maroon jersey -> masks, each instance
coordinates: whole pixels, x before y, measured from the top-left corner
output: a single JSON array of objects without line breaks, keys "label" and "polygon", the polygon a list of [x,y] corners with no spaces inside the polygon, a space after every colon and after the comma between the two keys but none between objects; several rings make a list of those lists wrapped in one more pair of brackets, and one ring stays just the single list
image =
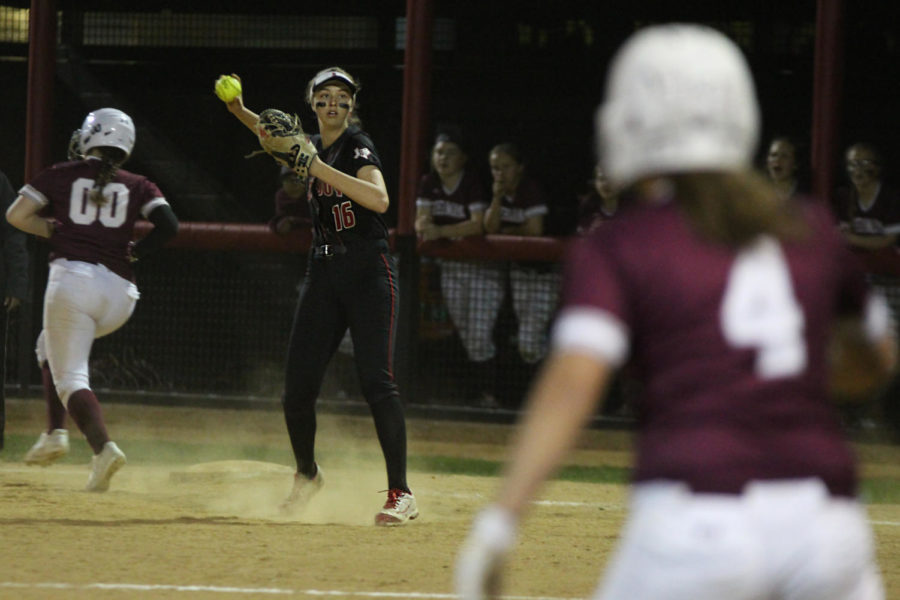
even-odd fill
[{"label": "maroon jersey", "polygon": [[295,198],[289,195],[283,188],[279,188],[275,194],[274,203],[274,214],[268,223],[269,230],[277,231],[277,227],[280,221],[286,218],[295,218],[297,221],[297,226],[304,225],[311,225],[311,219],[309,213],[309,208],[306,194],[301,194],[300,198]]},{"label": "maroon jersey", "polygon": [[548,205],[544,194],[535,180],[525,176],[520,183],[513,196],[504,196],[501,205],[501,231],[504,226],[516,226],[521,225],[530,218],[536,216],[545,216],[548,212]]},{"label": "maroon jersey", "polygon": [[675,203],[637,208],[618,217],[617,227],[600,227],[595,233],[577,242],[565,265],[564,306],[557,328],[556,345],[590,348],[616,365],[628,354],[645,388],[637,404],[640,432],[635,480],[682,480],[698,492],[739,493],[750,480],[820,477],[835,494],[852,495],[856,484],[855,466],[836,414],[826,395],[826,349],[830,327],[835,313],[861,313],[869,295],[859,265],[837,234],[826,207],[811,204],[802,209],[812,235],[803,241],[780,244],[767,237],[742,252],[699,239]]},{"label": "maroon jersey", "polygon": [[578,198],[577,208],[576,233],[582,235],[589,233],[603,222],[611,220],[617,214],[617,205],[609,209],[605,206],[603,198],[595,192],[591,192]]},{"label": "maroon jersey", "polygon": [[900,234],[900,190],[882,182],[873,204],[868,209],[860,205],[858,195],[854,187],[842,188],[836,192],[834,202],[834,210],[839,221],[847,226],[851,232],[860,235],[893,235]]},{"label": "maroon jersey", "polygon": [[125,279],[133,280],[133,270],[127,258],[127,247],[133,236],[134,225],[141,216],[146,217],[155,207],[167,203],[157,186],[144,177],[119,169],[110,183],[104,188],[105,204],[99,206],[88,198],[101,165],[97,158],[56,164],[38,174],[36,178],[20,190],[20,194],[43,205],[42,215],[57,222],[56,228],[49,240],[51,261],[57,258],[101,264]]},{"label": "maroon jersey", "polygon": [[430,208],[432,219],[435,225],[443,225],[454,224],[470,220],[472,212],[484,212],[488,205],[485,188],[477,176],[472,171],[468,170],[463,173],[455,189],[447,190],[443,185],[439,176],[433,173],[425,174],[420,181],[418,196],[416,202],[417,207]]}]

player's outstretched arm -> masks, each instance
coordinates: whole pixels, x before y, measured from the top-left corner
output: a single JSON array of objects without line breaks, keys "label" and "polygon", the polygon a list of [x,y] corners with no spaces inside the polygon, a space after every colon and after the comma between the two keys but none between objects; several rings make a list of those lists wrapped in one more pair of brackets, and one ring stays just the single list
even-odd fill
[{"label": "player's outstretched arm", "polygon": [[552,354],[530,394],[524,420],[517,434],[511,458],[506,468],[500,492],[494,504],[479,512],[457,558],[455,570],[455,588],[462,600],[481,600],[499,595],[503,564],[515,541],[519,520],[540,486],[558,467],[564,456],[574,444],[582,428],[592,416],[612,373],[612,367],[592,357],[577,353]]},{"label": "player's outstretched arm", "polygon": [[561,352],[553,354],[532,388],[526,407],[525,416],[514,441],[512,454],[506,467],[497,504],[519,517],[540,486],[553,473],[575,442],[581,430],[592,417],[612,372],[612,368],[594,357],[574,352]]},{"label": "player's outstretched arm", "polygon": [[[258,120],[258,115],[246,107],[243,102],[242,91],[241,86],[241,93],[237,94],[231,101],[224,102],[227,109],[230,112],[241,122],[256,135],[257,132],[256,127]],[[230,75],[241,82],[240,77],[234,73]]]}]

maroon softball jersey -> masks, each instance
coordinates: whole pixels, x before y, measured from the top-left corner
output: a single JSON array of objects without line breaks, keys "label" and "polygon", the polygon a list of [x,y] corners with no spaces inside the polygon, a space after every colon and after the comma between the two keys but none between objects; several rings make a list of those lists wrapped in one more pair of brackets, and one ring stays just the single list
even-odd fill
[{"label": "maroon softball jersey", "polygon": [[121,169],[103,190],[108,202],[100,206],[88,199],[101,165],[101,160],[89,158],[84,160],[59,163],[44,170],[20,190],[20,194],[43,204],[42,216],[54,219],[57,223],[54,233],[48,240],[51,250],[49,260],[64,258],[70,260],[101,264],[125,279],[134,280],[133,270],[127,258],[128,243],[133,240],[134,226],[138,219],[147,216],[153,208],[167,202],[156,185],[144,177]]},{"label": "maroon softball jersey", "polygon": [[470,170],[465,170],[455,189],[447,190],[443,185],[439,176],[434,173],[428,173],[421,178],[416,203],[417,207],[423,207],[430,208],[432,219],[435,225],[442,225],[455,224],[470,220],[472,212],[484,212],[489,204],[485,187],[475,173]]},{"label": "maroon softball jersey", "polygon": [[545,195],[536,181],[528,176],[524,176],[513,196],[504,196],[501,205],[501,228],[505,226],[516,226],[521,225],[530,218],[536,216],[546,216],[548,212],[548,207]]},{"label": "maroon softball jersey", "polygon": [[826,396],[826,348],[831,320],[836,313],[863,313],[869,295],[860,266],[838,236],[827,208],[810,202],[801,207],[811,234],[802,241],[779,244],[767,238],[745,253],[699,239],[675,203],[642,207],[624,213],[614,227],[603,227],[574,245],[566,262],[563,313],[594,315],[598,323],[610,323],[620,343],[612,345],[613,363],[629,358],[644,388],[636,404],[639,422],[635,481],[662,479],[687,482],[696,492],[739,493],[750,480],[820,477],[836,495],[853,495],[857,484],[854,462],[835,411]]}]

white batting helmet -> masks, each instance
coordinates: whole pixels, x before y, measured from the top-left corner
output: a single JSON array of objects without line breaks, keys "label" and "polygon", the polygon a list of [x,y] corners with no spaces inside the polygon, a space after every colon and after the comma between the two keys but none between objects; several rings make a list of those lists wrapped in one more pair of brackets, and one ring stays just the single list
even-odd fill
[{"label": "white batting helmet", "polygon": [[361,86],[348,72],[339,67],[329,67],[318,72],[308,83],[306,93],[307,97],[307,101],[311,106],[313,103],[313,95],[317,89],[328,83],[339,83],[344,85],[349,88],[351,95],[355,97]]},{"label": "white batting helmet", "polygon": [[112,108],[104,108],[89,113],[82,124],[80,135],[80,145],[82,153],[86,154],[92,147],[111,147],[118,148],[125,152],[126,158],[130,155],[134,145],[136,136],[134,125],[130,116],[120,110]]},{"label": "white batting helmet", "polygon": [[602,166],[615,186],[624,187],[642,177],[654,174],[704,170],[733,170],[749,166],[759,139],[759,109],[751,73],[739,48],[723,34],[705,26],[685,24],[651,26],[632,35],[614,57],[607,81],[605,100],[598,110],[596,119],[598,150]]}]

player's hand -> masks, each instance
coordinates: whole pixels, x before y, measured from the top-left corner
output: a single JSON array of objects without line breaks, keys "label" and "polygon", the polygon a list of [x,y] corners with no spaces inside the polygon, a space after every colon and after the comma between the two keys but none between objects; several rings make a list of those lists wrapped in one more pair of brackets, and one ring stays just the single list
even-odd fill
[{"label": "player's hand", "polygon": [[310,139],[303,131],[299,118],[295,115],[289,115],[277,109],[265,109],[260,113],[255,128],[262,149],[273,157],[279,164],[289,167],[298,176],[305,181],[308,176],[310,168],[317,154],[317,149]]},{"label": "player's hand", "polygon": [[[242,92],[230,102],[225,103],[227,110],[233,114],[237,115],[241,114],[244,110],[244,105],[243,101]],[[233,77],[240,83],[242,88],[242,82],[240,76],[235,73],[231,73],[231,77]]]},{"label": "player's hand", "polygon": [[507,556],[515,541],[517,527],[515,517],[508,511],[497,506],[491,506],[481,511],[475,519],[472,528],[457,557],[455,569],[455,590],[461,600],[482,600],[499,597],[501,590],[501,572]]},{"label": "player's hand", "polygon": [[421,237],[423,241],[431,241],[442,237],[439,226],[433,226],[425,228],[421,231]]}]

